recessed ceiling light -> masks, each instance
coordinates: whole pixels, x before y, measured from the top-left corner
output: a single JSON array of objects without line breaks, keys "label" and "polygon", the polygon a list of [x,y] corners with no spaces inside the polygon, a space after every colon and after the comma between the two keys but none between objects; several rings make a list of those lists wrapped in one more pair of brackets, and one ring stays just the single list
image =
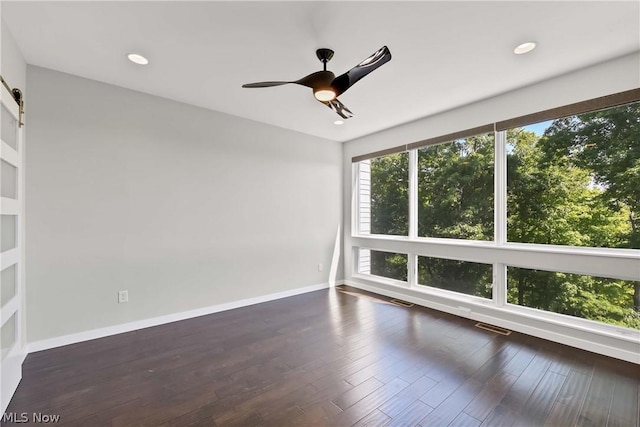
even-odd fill
[{"label": "recessed ceiling light", "polygon": [[139,54],[133,53],[127,54],[127,58],[132,62],[141,65],[145,65],[149,63],[148,59],[143,56]]},{"label": "recessed ceiling light", "polygon": [[534,42],[525,42],[515,47],[514,52],[514,53],[518,55],[527,53],[531,51],[536,47],[536,43]]},{"label": "recessed ceiling light", "polygon": [[340,125],[344,124],[344,121],[342,120],[337,120],[333,122],[336,125]]}]

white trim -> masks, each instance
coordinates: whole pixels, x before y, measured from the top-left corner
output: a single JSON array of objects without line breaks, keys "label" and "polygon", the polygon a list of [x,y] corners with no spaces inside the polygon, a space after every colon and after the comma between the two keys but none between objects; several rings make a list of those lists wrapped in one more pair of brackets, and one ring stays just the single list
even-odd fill
[{"label": "white trim", "polygon": [[360,217],[359,213],[360,199],[359,193],[360,193],[359,179],[360,173],[360,162],[356,163],[351,163],[351,187],[352,191],[351,196],[351,227],[352,233],[354,229],[358,233],[360,233],[360,229],[359,224]]},{"label": "white trim", "polygon": [[0,413],[4,413],[22,378],[22,365],[27,355],[27,353],[22,345],[17,340],[3,361],[4,365],[12,368],[17,366],[19,369],[3,369],[2,372],[3,379],[0,394]]},{"label": "white trim", "polygon": [[20,153],[13,148],[4,141],[0,139],[0,158],[16,168],[21,168],[21,157]]},{"label": "white trim", "polygon": [[408,287],[415,288],[418,284],[418,255],[411,253],[407,253],[407,266],[408,270],[407,275],[407,279]]},{"label": "white trim", "polygon": [[365,234],[352,234],[351,237],[355,239],[381,241],[419,243],[433,245],[488,248],[493,248],[545,253],[558,254],[595,256],[617,258],[627,258],[640,260],[640,249],[613,248],[605,248],[583,247],[559,245],[510,242],[502,244],[498,244],[492,241],[470,240],[447,238],[419,237],[411,238],[407,236],[391,235]]},{"label": "white trim", "polygon": [[27,344],[28,353],[36,352],[104,337],[151,327],[234,309],[271,301],[329,288],[329,283],[323,283],[285,291],[230,302],[172,314],[146,319],[131,322],[52,338],[31,342]]},{"label": "white trim", "polygon": [[409,238],[416,238],[418,235],[418,158],[417,150],[410,150],[408,158],[409,165],[408,190],[409,203],[408,210],[408,218],[409,222],[408,227],[408,234]]},{"label": "white trim", "polygon": [[20,206],[18,199],[7,198],[5,197],[0,197],[0,210],[1,214],[6,215],[19,215],[21,211]]},{"label": "white trim", "polygon": [[[3,270],[13,265],[18,263],[20,253],[17,247],[0,253],[0,270]],[[16,290],[17,293],[17,287]]]},{"label": "white trim", "polygon": [[587,250],[576,252],[561,249],[556,246],[541,250],[540,245],[514,244],[497,245],[492,242],[471,241],[467,242],[457,240],[447,241],[447,239],[411,239],[404,237],[357,236],[351,238],[351,246],[381,251],[409,254],[490,264],[502,263],[509,266],[577,274],[581,274],[626,280],[640,280],[640,250],[627,249]]},{"label": "white trim", "polygon": [[357,278],[365,280],[371,280],[382,284],[404,288],[409,288],[409,283],[404,281],[399,280],[386,277],[373,274],[354,273],[352,276],[353,278]]},{"label": "white trim", "polygon": [[493,281],[492,292],[493,300],[494,304],[498,307],[502,307],[506,305],[507,301],[507,268],[505,264],[499,263],[495,263],[493,269]]},{"label": "white trim", "polygon": [[21,306],[21,295],[16,293],[6,304],[1,307],[0,312],[0,327],[4,325],[19,309]]},{"label": "white trim", "polygon": [[[459,306],[459,304],[471,304],[478,308],[494,308],[499,309],[501,313],[506,313],[537,321],[543,321],[553,325],[569,328],[588,333],[593,333],[615,339],[620,339],[637,344],[640,352],[640,331],[625,327],[593,320],[507,303],[497,307],[493,299],[485,298],[434,287],[419,285],[411,289],[418,298],[437,298],[445,301],[444,306]],[[365,285],[376,287],[377,285],[388,286],[402,290],[407,288],[404,283],[372,275],[357,275],[352,278],[363,280]],[[506,270],[504,274],[506,280]]]},{"label": "white trim", "polygon": [[[533,318],[509,309],[477,304],[465,300],[464,304],[473,306],[469,307],[444,304],[404,293],[400,287],[397,291],[371,285],[345,280],[345,284],[364,290],[394,298],[405,300],[425,307],[478,321],[484,322],[536,337],[556,342],[577,348],[605,355],[640,365],[640,353],[601,343],[594,340],[582,339],[574,336],[532,326],[525,323],[528,318]],[[615,336],[591,330],[583,331],[593,335],[595,339],[604,335],[617,340],[640,344],[633,337],[620,335]],[[553,322],[546,318],[536,316],[535,320],[548,324],[554,324],[573,329],[582,330],[571,323]],[[501,317],[506,313],[518,317],[523,322],[510,321]],[[490,314],[484,314],[473,310],[481,309]]]},{"label": "white trim", "polygon": [[507,243],[507,165],[506,142],[506,130],[499,132],[495,132],[494,143],[494,241],[499,245]]}]

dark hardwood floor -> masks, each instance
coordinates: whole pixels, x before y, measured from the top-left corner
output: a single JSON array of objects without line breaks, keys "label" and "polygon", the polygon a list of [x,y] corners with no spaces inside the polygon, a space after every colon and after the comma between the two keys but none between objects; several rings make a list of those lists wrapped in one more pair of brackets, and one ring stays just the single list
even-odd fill
[{"label": "dark hardwood floor", "polygon": [[73,426],[354,426],[437,426],[638,426],[640,374],[639,366],[516,333],[506,337],[474,327],[475,322],[420,307],[407,308],[389,303],[388,299],[348,288],[334,291],[321,291],[31,354],[24,363],[24,377],[7,411],[17,413],[61,415],[58,425]]}]

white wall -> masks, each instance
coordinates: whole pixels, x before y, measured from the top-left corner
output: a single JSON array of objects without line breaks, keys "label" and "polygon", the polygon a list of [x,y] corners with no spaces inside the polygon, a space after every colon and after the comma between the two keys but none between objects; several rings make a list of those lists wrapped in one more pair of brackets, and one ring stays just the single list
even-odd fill
[{"label": "white wall", "polygon": [[[352,157],[373,152],[459,131],[548,109],[640,87],[640,53],[635,53],[604,63],[573,72],[491,98],[385,130],[380,132],[350,141],[345,144],[345,165],[350,163]],[[347,179],[344,185],[351,186]],[[345,200],[349,195],[345,193]]]},{"label": "white wall", "polygon": [[[38,67],[28,66],[27,77],[30,90],[28,109],[27,244],[28,340],[31,342],[328,282],[336,235],[341,218],[342,148],[341,144]],[[129,290],[130,303],[117,304],[117,290]],[[324,264],[324,272],[318,272],[318,263]]]},{"label": "white wall", "polygon": [[0,22],[1,40],[0,44],[1,52],[0,66],[2,75],[12,88],[20,88],[25,95],[26,93],[26,70],[27,66],[22,54],[7,26],[4,22]]},{"label": "white wall", "polygon": [[[471,261],[506,264],[531,268],[557,268],[569,272],[580,270],[595,275],[605,271],[615,277],[633,280],[640,280],[640,260],[635,252],[624,258],[604,257],[595,251],[590,255],[562,254],[562,247],[554,254],[540,254],[533,250],[498,247],[492,244],[479,245],[440,241],[411,241],[407,239],[381,239],[352,236],[352,157],[406,144],[555,107],[640,87],[640,54],[636,53],[488,99],[348,142],[344,148],[343,175],[344,261],[346,282],[355,286],[412,301],[427,306],[500,325],[505,327],[638,362],[638,334],[626,337],[616,331],[602,335],[560,324],[554,324],[531,317],[520,316],[494,307],[462,303],[449,298],[386,285],[361,277],[354,277],[354,247],[362,246],[373,249],[383,249],[395,252],[461,258]],[[472,311],[459,310],[461,306]]]}]

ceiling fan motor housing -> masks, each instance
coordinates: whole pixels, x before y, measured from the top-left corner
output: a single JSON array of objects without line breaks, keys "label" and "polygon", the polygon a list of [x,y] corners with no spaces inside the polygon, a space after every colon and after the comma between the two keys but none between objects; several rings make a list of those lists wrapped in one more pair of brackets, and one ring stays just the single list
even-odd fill
[{"label": "ceiling fan motor housing", "polygon": [[319,60],[325,64],[333,58],[334,52],[333,50],[326,48],[319,48],[321,49],[317,49],[316,54]]}]

